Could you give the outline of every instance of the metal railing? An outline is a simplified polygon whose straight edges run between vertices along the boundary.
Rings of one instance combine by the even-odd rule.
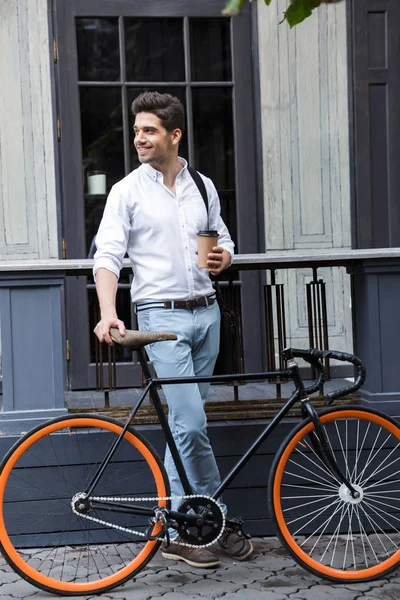
[[[311,280],[304,287],[308,333],[308,346],[324,349],[329,348],[329,336],[326,283],[320,275],[319,268],[324,267],[346,267],[358,265],[380,263],[398,265],[400,258],[400,248],[388,249],[359,250],[321,250],[309,252],[295,251],[270,252],[263,254],[239,255],[234,258],[231,280],[222,285],[225,304],[235,312],[238,332],[237,342],[233,348],[235,371],[240,373],[245,371],[242,333],[243,331],[241,302],[242,292],[239,275],[242,271],[261,270],[267,274],[263,294],[263,305],[267,364],[265,369],[270,371],[286,369],[280,353],[288,343],[288,339],[285,288],[283,284],[277,282],[276,274],[279,270],[309,268]],[[32,277],[32,272],[67,276],[90,275],[93,267],[93,260],[88,259],[74,260],[0,261],[0,274],[27,272],[27,276]],[[96,343],[96,388],[104,392],[105,406],[109,405],[109,393],[117,387],[117,368],[113,351]],[[284,382],[276,380],[276,397],[280,398],[282,394],[281,386]],[[330,378],[330,365],[326,363],[326,376]],[[130,269],[127,258],[124,262],[124,269]],[[105,379],[104,372],[109,373]]]

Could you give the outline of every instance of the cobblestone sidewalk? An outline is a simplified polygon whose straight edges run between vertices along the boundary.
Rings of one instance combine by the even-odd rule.
[[[318,579],[305,571],[288,556],[275,538],[254,538],[255,553],[251,560],[244,563],[235,562],[221,555],[222,566],[218,569],[206,570],[196,569],[185,564],[162,559],[160,551],[150,564],[134,580],[100,597],[105,600],[214,600],[218,599],[231,600],[400,600],[400,570],[387,579],[370,583],[347,585],[333,585],[328,582]],[[49,600],[54,596],[38,590],[23,580],[11,570],[2,558],[0,558],[0,600],[28,599],[35,600]],[[80,596],[84,600],[100,596]]]

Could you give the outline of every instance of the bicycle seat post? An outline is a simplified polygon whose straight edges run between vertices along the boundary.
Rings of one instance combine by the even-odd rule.
[[[137,350],[139,361],[146,381],[147,384],[152,379],[152,375],[145,356],[145,352],[143,348],[141,348]]]

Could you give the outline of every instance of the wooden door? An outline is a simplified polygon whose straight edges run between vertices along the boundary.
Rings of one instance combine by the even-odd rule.
[[[252,20],[249,6],[238,18],[233,19],[221,16],[224,0],[204,0],[198,3],[187,0],[114,0],[55,0],[55,16],[58,50],[57,74],[60,118],[63,222],[67,258],[83,258],[89,255],[110,187],[138,165],[133,145],[130,105],[135,96],[145,89],[163,90],[179,97],[187,109],[187,134],[179,151],[193,166],[213,179],[220,196],[223,216],[240,253],[260,252],[258,237],[259,209],[257,205],[252,64],[251,60]],[[74,389],[92,388],[95,384],[94,311],[97,302],[92,278],[80,277],[67,282],[67,333],[70,344],[70,387]],[[258,281],[258,274],[246,274],[243,290],[243,315],[246,322],[245,348],[258,369],[261,361],[260,300],[254,282]],[[117,349],[117,385],[123,387],[139,385],[140,371],[133,355]],[[118,313],[128,327],[136,327],[129,292],[131,275],[123,275],[118,286]],[[101,187],[93,189],[91,175],[98,173]],[[107,371],[103,378],[107,385]]]
[[[353,108],[354,120],[352,125],[354,156],[353,220],[354,226],[353,245],[358,248],[369,247],[396,247],[400,245],[400,109],[400,0],[354,0],[349,15],[349,29],[352,42],[352,54],[351,59],[353,82]]]

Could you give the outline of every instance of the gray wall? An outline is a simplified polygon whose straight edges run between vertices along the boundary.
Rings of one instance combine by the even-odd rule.
[[[0,5],[0,212],[0,261],[46,259],[59,258],[58,221],[56,194],[56,124],[54,93],[51,77],[53,58],[53,47],[49,27],[48,0],[1,0]],[[62,333],[62,296],[63,282],[57,274],[54,281],[32,281],[25,276],[25,283],[3,275],[0,280],[0,380],[2,384],[3,400],[0,428],[12,429],[20,419],[19,431],[28,428],[31,418],[38,418],[42,410],[49,409],[48,417],[64,405],[63,395],[65,386]]]

